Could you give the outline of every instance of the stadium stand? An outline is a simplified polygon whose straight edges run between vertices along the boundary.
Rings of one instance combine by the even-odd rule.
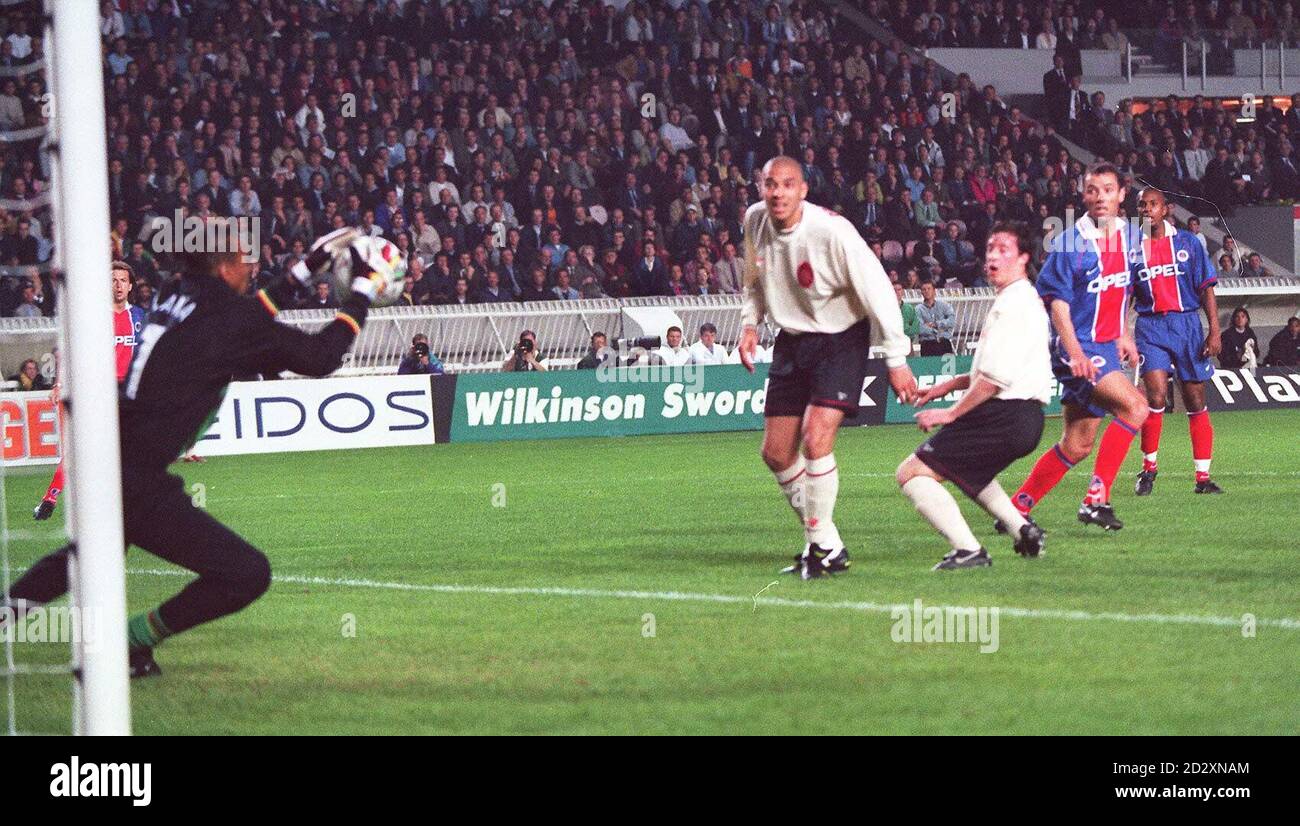
[[[1013,217],[1039,226],[1047,217],[1082,211],[1080,146],[1117,161],[1123,172],[1232,206],[1297,195],[1291,140],[1300,109],[1268,105],[1252,125],[1205,100],[1120,101],[1114,110],[1081,88],[1075,105],[1057,99],[1077,81],[1076,51],[1086,47],[1114,48],[1151,2],[1107,14],[1110,4],[1042,2],[763,3],[752,0],[680,3],[405,2],[107,3],[103,21],[114,252],[141,273],[137,296],[155,294],[171,265],[150,243],[159,219],[208,214],[257,217],[263,229],[258,284],[297,261],[312,237],[347,223],[391,239],[413,259],[404,305],[431,304],[735,294],[740,284],[727,246],[740,247],[740,217],[758,195],[755,177],[761,160],[782,152],[802,161],[813,199],[847,216],[870,242],[893,279],[914,290],[923,280],[954,288],[983,286],[978,257],[992,222]],[[1061,58],[1061,74],[1028,110],[1001,98],[995,85],[948,71],[916,49],[933,45],[1004,46],[997,34],[1008,30]],[[33,3],[7,11],[0,44],[0,118],[16,129],[40,123],[44,75],[31,69],[42,55]],[[38,209],[0,211],[0,263],[12,267],[49,263],[48,217]],[[0,142],[0,207],[19,207],[49,186],[38,145]],[[1197,6],[1184,29],[1294,36],[1289,17],[1262,9],[1247,25],[1228,7],[1209,20]],[[6,277],[0,311],[10,316],[23,307],[24,279]],[[889,37],[869,36],[845,15],[850,9],[884,27]],[[53,290],[35,283],[38,306],[51,314]]]

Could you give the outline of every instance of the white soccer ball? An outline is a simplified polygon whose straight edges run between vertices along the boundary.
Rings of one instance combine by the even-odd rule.
[[[398,248],[388,240],[377,236],[362,236],[351,242],[367,263],[368,269],[378,275],[379,291],[371,306],[380,307],[395,304],[402,294],[404,281],[407,271],[407,260]],[[350,290],[353,278],[367,273],[354,272],[351,253],[345,251],[336,256],[334,270],[340,294],[345,294]]]

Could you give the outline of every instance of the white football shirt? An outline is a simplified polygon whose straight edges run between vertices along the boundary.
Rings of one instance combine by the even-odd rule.
[[[996,399],[1035,399],[1044,404],[1050,401],[1054,382],[1049,353],[1049,320],[1041,297],[1028,279],[1021,279],[1007,286],[999,292],[983,325],[971,370],[972,383],[978,374],[999,387]]]
[[[747,209],[743,230],[745,253],[742,323],[755,326],[768,314],[782,330],[794,333],[838,333],[871,316],[889,367],[902,367],[911,351],[911,340],[904,334],[902,317],[890,281],[875,255],[848,220],[824,208],[805,201],[799,225],[781,232],[771,224],[766,204],[760,201]]]

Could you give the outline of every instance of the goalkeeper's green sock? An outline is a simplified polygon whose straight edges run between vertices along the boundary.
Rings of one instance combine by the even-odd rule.
[[[129,648],[134,649],[155,647],[172,633],[161,620],[158,609],[138,614],[130,618],[128,622],[128,634]]]

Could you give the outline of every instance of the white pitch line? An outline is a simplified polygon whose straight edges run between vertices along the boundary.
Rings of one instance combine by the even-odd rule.
[[[333,497],[354,497],[353,490],[344,488],[271,493],[254,496],[227,496],[209,493],[209,500],[223,505],[244,502],[264,502],[272,500],[327,499]],[[1300,471],[1223,471],[1215,473],[1215,478],[1223,479],[1239,477],[1291,478],[1300,476]],[[493,482],[486,479],[476,480],[440,480],[441,486],[458,489],[487,490]],[[875,479],[896,479],[896,472],[864,472],[841,471],[840,478]],[[549,484],[574,487],[592,484],[593,476],[577,479],[546,479]],[[378,489],[368,490],[368,495],[375,496],[409,493],[411,488],[405,487],[396,489]],[[680,480],[678,476],[649,476],[637,476],[637,482],[674,482]],[[1194,472],[1161,471],[1174,479],[1193,479]],[[735,477],[759,480],[770,479],[770,473],[765,473]],[[1125,471],[1120,474],[1120,478],[1132,478],[1137,476],[1137,471]],[[10,537],[26,539],[34,536],[18,536],[16,531],[11,531]]]
[[[273,581],[280,583],[420,592],[509,596],[548,596],[576,598],[673,601],[724,604],[742,604],[746,602],[773,607],[808,608],[891,614],[898,610],[912,610],[913,606],[854,601],[827,601],[671,591],[606,590],[559,587],[523,587],[387,582],[364,579],[342,579],[289,575],[273,575]],[[1021,618],[1075,621],[1106,621],[1136,623],[1196,625],[1241,628],[1242,618],[1198,615],[1136,614],[1008,607],[998,607],[1002,615]],[[1264,618],[1255,620],[1256,626],[1300,631],[1300,619],[1289,618],[1273,619]],[[191,576],[187,571],[159,569],[128,569],[128,574],[158,576]],[[956,606],[926,606],[944,609]]]

